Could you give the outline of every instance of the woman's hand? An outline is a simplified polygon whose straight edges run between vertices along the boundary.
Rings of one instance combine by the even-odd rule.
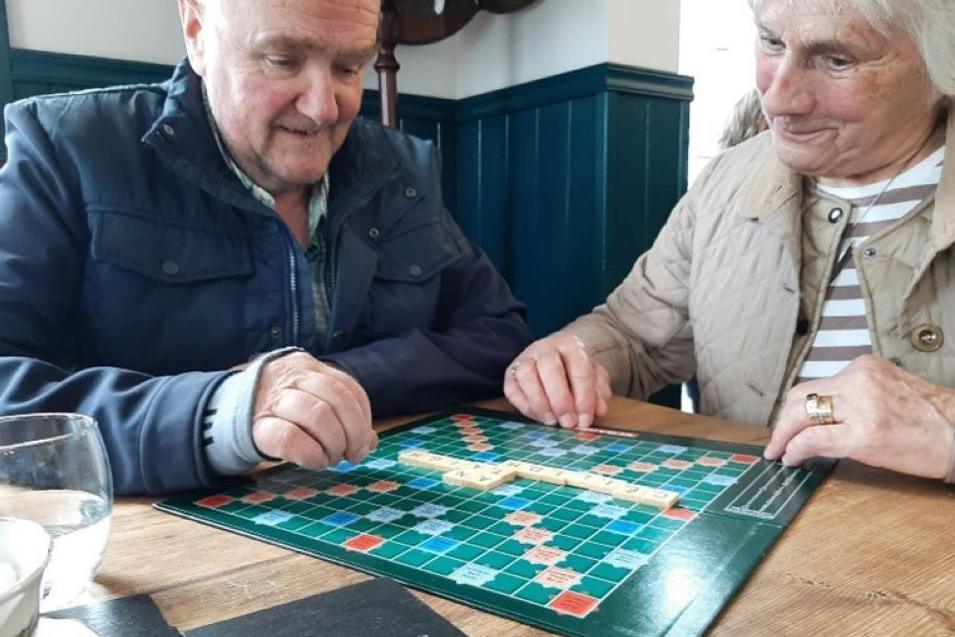
[[[942,478],[947,475],[955,453],[955,390],[931,383],[878,357],[867,355],[858,358],[833,377],[805,382],[791,389],[781,409],[771,440],[763,455],[770,460],[781,458],[785,465],[798,465],[815,456],[852,459],[870,465],[908,474],[930,478]],[[823,425],[813,421],[806,412],[806,400],[809,393],[831,397],[834,424]]]
[[[524,415],[550,425],[559,424],[563,427],[590,427],[595,417],[606,415],[611,394],[608,372],[591,359],[579,337],[566,333],[558,332],[529,345],[511,364],[505,373],[504,392],[509,401]]]

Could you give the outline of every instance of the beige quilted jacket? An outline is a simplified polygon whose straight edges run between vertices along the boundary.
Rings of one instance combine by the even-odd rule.
[[[828,279],[849,214],[832,223],[828,215],[833,208],[851,209],[846,201],[816,196],[775,157],[769,135],[765,133],[715,158],[674,210],[651,249],[637,260],[631,273],[603,304],[564,329],[580,336],[594,356],[610,372],[615,393],[644,398],[666,384],[699,376],[702,413],[759,425],[771,423],[780,400],[791,385],[814,338]],[[955,111],[948,117],[946,163],[936,196],[921,203],[898,225],[871,237],[855,251],[874,352],[934,382],[955,387],[955,169]]]

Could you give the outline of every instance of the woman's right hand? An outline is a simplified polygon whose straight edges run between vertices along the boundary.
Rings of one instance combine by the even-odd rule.
[[[504,393],[513,406],[526,416],[549,425],[559,424],[564,428],[589,427],[596,417],[607,413],[611,392],[608,372],[604,367],[592,360],[580,338],[568,333],[558,332],[530,344],[512,363],[505,372]]]

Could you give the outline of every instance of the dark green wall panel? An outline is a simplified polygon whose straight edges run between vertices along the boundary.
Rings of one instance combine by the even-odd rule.
[[[19,49],[12,49],[10,54],[11,60],[11,74],[14,85],[21,82],[46,84],[56,89],[73,90],[115,85],[160,82],[169,77],[173,67],[169,65],[107,59],[87,56],[62,54]]]
[[[518,111],[509,117],[507,153],[508,178],[507,183],[507,223],[505,227],[510,234],[497,238],[508,249],[512,268],[505,272],[516,294],[529,306],[531,313],[536,313],[540,303],[541,289],[536,283],[539,279],[540,262],[537,258],[539,237],[535,234],[538,224],[540,204],[538,195],[541,172],[538,141],[539,113],[535,110]],[[466,170],[465,162],[460,162],[459,169]]]
[[[565,217],[569,225],[567,247],[564,253],[566,279],[559,283],[565,294],[565,305],[564,310],[567,314],[590,309],[605,296],[597,286],[596,268],[591,265],[600,261],[602,252],[599,232],[599,214],[603,180],[603,163],[599,160],[602,143],[601,129],[603,119],[600,112],[600,100],[596,97],[574,99],[570,104],[569,171],[571,177],[567,189],[567,203]]]
[[[508,280],[519,299],[528,304],[531,329],[539,336],[549,333],[600,303],[630,270],[636,258],[650,246],[687,185],[688,109],[692,96],[691,78],[612,65],[600,65],[465,100],[457,104],[457,139],[458,219],[468,236],[484,248]],[[672,386],[656,397],[658,403],[679,405],[679,389]]]
[[[513,267],[513,255],[517,245],[498,239],[502,237],[511,237],[507,204],[508,165],[508,122],[506,116],[491,116],[481,123],[481,145],[477,163],[480,169],[480,178],[470,185],[474,188],[478,183],[484,187],[475,189],[474,193],[475,199],[480,204],[480,232],[474,237],[487,251],[491,259],[504,271],[511,271]],[[467,155],[459,154],[456,164],[460,167],[466,160]],[[458,201],[463,205],[462,198]]]
[[[506,242],[510,234],[508,226],[507,203],[508,157],[507,148],[508,132],[506,118],[497,115],[482,121],[460,122],[457,127],[458,149],[456,160],[458,179],[458,198],[449,203],[465,234],[483,249],[506,277],[510,277],[513,271],[512,249]]]
[[[0,0],[0,105],[4,105],[12,100],[14,95],[10,68],[10,55],[9,36],[8,32],[5,0]],[[2,141],[0,141],[0,151],[2,151]]]
[[[461,101],[458,106],[458,216],[464,230],[488,252],[530,310],[529,321],[538,336],[553,331],[602,300],[626,275],[637,256],[649,247],[673,206],[686,187],[687,118],[691,80],[634,69],[603,65]],[[501,135],[508,137],[502,156]]]
[[[581,306],[592,302],[593,279],[586,264],[596,253],[596,211],[597,173],[594,159],[597,143],[592,130],[597,119],[595,99],[582,98],[495,116],[459,124],[460,151],[458,161],[460,186],[458,207],[462,224],[471,238],[481,244],[531,309],[530,320],[539,334],[560,326]]]

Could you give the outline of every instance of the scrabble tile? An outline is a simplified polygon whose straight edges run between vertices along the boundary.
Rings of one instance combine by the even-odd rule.
[[[569,471],[552,467],[542,467],[538,475],[537,479],[544,482],[559,485],[563,485],[567,484],[567,475]]]
[[[420,450],[415,449],[411,450],[406,450],[399,452],[398,457],[399,463],[410,466],[415,466],[421,468],[432,469],[433,467],[432,463],[428,461],[427,455],[428,456],[432,455]]]
[[[515,469],[498,464],[488,469],[484,470],[485,473],[490,473],[496,476],[503,478],[504,482],[509,482],[518,477],[518,473]]]
[[[595,492],[609,495],[613,495],[618,490],[629,484],[624,481],[597,474],[590,474],[597,476],[597,479],[589,481],[588,489]]]
[[[518,477],[525,477],[520,473],[530,470],[530,468],[536,466],[530,463],[514,460],[509,460],[499,464],[500,466],[512,469],[517,473]]]
[[[616,498],[635,503],[642,503],[646,496],[645,492],[649,490],[647,487],[635,484],[623,483],[611,495]]]
[[[447,472],[442,477],[443,481],[450,484],[486,491],[496,488],[508,481],[504,473],[489,471],[484,471],[473,469],[464,469]]]
[[[477,475],[469,470],[461,469],[447,472],[442,475],[443,482],[458,486],[463,486],[471,488],[475,488],[475,484],[477,483]]]
[[[451,471],[461,469],[472,469],[478,464],[464,459],[442,456],[440,460],[440,469],[446,471]]]
[[[679,494],[661,489],[647,489],[643,495],[643,504],[654,506],[665,509],[674,506],[679,500]]]
[[[603,476],[580,471],[567,471],[566,480],[566,485],[581,489],[591,490],[592,485],[599,480],[605,480],[607,479]]]

